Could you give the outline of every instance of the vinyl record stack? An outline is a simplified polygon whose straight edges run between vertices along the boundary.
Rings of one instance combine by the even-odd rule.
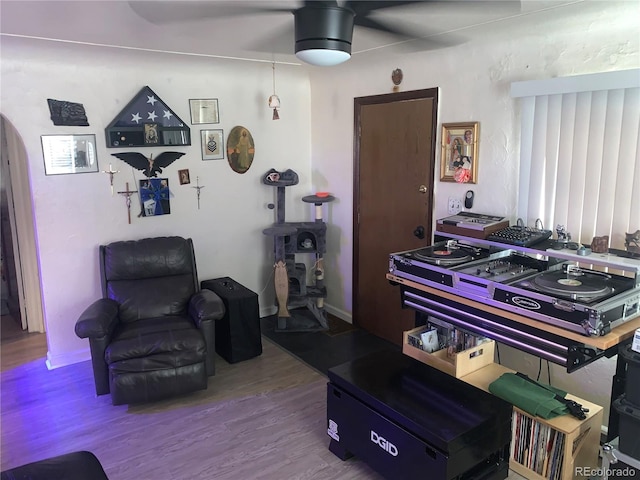
[[[637,466],[640,461],[640,353],[633,350],[631,344],[629,344],[620,349],[619,355],[621,355],[626,364],[626,372],[625,393],[621,395],[614,401],[612,405],[619,414],[619,428],[618,451],[623,454],[638,462],[629,462]],[[611,468],[621,468],[620,464],[613,464]],[[615,476],[609,476],[609,479],[619,478]]]

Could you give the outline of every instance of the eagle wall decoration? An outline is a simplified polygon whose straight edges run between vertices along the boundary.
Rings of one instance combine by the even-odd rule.
[[[152,154],[148,158],[143,154],[136,152],[124,152],[122,153],[113,153],[112,155],[122,160],[134,168],[143,172],[144,175],[149,178],[156,177],[158,173],[162,173],[162,168],[166,167],[185,154],[181,152],[163,152],[154,159]]]

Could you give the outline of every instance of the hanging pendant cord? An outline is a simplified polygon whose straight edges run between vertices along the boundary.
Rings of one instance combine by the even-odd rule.
[[[276,62],[272,63],[272,67],[273,83],[273,93],[275,96],[276,92],[275,75],[275,63]]]

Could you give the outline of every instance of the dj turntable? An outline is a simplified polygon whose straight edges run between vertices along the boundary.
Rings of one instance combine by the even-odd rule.
[[[565,265],[562,271],[555,271],[543,272],[528,279],[514,284],[525,289],[546,293],[560,297],[579,301],[586,304],[594,304],[618,293],[633,288],[633,279],[581,268],[571,265]]]
[[[443,245],[432,246],[409,252],[407,256],[433,264],[443,266],[453,266],[469,262],[482,256],[482,250],[460,245],[455,242],[448,242]]]
[[[459,265],[473,264],[478,260],[487,258],[489,254],[488,250],[458,243],[454,240],[447,240],[424,248],[395,253],[390,255],[390,270],[397,270],[403,272],[407,278],[418,278],[438,285],[444,283],[453,286],[452,278],[449,268]]]

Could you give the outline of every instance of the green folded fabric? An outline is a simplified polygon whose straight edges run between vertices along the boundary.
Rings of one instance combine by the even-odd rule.
[[[513,373],[505,373],[489,385],[489,391],[493,394],[511,403],[527,413],[546,419],[552,418],[569,413],[569,410],[565,404],[554,398],[556,394],[564,398],[566,396],[566,392],[548,385],[542,385],[528,381]]]

